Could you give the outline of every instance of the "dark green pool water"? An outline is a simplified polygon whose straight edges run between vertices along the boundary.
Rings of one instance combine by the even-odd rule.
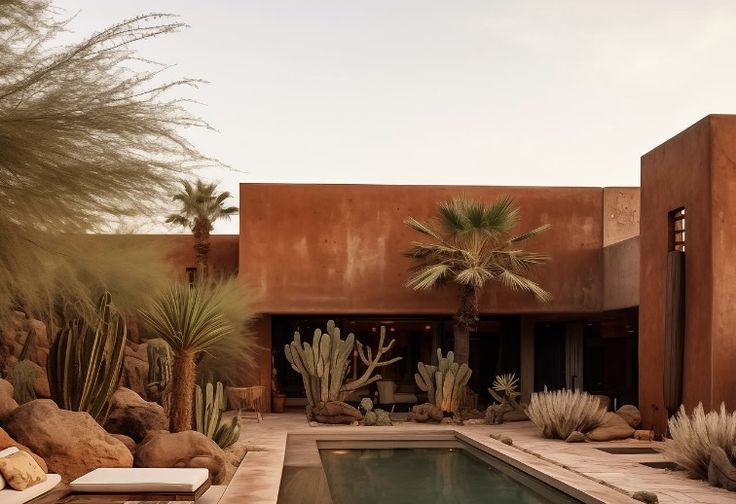
[[[442,503],[473,504],[517,504],[578,503],[581,502],[499,461],[483,460],[462,449],[434,448],[394,448],[390,449],[321,449],[320,454],[334,504],[438,504]]]

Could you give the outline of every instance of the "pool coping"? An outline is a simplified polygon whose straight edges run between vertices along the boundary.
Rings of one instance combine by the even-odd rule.
[[[583,474],[569,470],[556,463],[489,437],[487,431],[439,425],[408,431],[385,428],[337,426],[325,426],[313,427],[306,425],[301,428],[285,430],[274,429],[258,437],[258,448],[263,451],[249,451],[218,504],[246,502],[250,504],[277,504],[281,479],[286,459],[287,441],[291,435],[328,441],[396,439],[428,440],[451,437],[479,449],[536,478],[557,488],[562,485],[562,491],[588,504],[628,504],[637,503],[625,491],[599,482]]]

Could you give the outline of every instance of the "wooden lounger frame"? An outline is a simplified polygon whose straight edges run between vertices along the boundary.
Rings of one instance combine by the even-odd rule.
[[[69,490],[61,491],[53,491],[37,498],[27,504],[42,504],[61,503],[66,504],[87,503],[106,504],[123,503],[129,501],[141,501],[145,502],[154,501],[164,502],[169,501],[198,501],[211,486],[209,479],[194,492],[185,493],[167,492],[123,493],[99,493],[101,494],[83,492],[75,493]]]

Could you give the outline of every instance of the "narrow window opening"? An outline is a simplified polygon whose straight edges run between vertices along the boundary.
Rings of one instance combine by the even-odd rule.
[[[683,207],[669,213],[670,229],[670,250],[685,252],[686,248],[686,209]]]
[[[197,268],[195,267],[187,267],[186,270],[187,280],[190,286],[194,285],[196,277]]]

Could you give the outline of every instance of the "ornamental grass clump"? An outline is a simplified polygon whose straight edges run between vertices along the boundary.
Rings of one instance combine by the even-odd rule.
[[[712,450],[718,447],[722,448],[726,454],[731,454],[736,444],[736,412],[727,412],[725,404],[721,404],[719,411],[712,411],[705,413],[702,403],[699,403],[689,416],[683,406],[668,422],[671,438],[666,438],[660,449],[663,456],[667,459],[686,469],[691,476],[702,479],[708,479],[708,470]]]
[[[547,391],[543,392],[533,394],[527,410],[527,415],[537,427],[542,430],[543,437],[550,438],[567,439],[574,430],[585,433],[597,427],[603,420],[607,410],[601,406],[598,398],[578,390],[567,390]]]

